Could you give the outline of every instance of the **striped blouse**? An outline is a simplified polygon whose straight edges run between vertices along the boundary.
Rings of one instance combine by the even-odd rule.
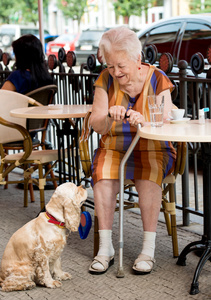
[[[176,155],[175,150],[170,142],[149,140],[141,138],[140,139],[126,164],[125,171],[125,178],[133,180],[136,179],[143,179],[153,181],[160,185],[161,185],[163,178],[173,171]],[[136,132],[136,128],[131,126],[127,121],[125,125],[123,122],[113,122],[110,132],[105,135],[103,135],[100,141],[100,146],[95,152],[92,165],[92,177],[94,185],[98,180],[105,179],[118,179],[119,177],[118,171],[121,160],[132,141]],[[164,72],[153,66],[149,65],[149,70],[143,90],[136,100],[120,90],[118,83],[109,73],[107,69],[102,71],[95,83],[95,87],[103,88],[108,94],[109,107],[115,105],[119,105],[124,106],[127,110],[131,108],[139,112],[144,115],[146,121],[149,121],[149,112],[147,100],[147,95],[154,94],[158,94],[167,89],[173,90],[174,86]]]

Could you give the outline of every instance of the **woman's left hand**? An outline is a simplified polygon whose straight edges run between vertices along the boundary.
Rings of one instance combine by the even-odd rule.
[[[130,125],[135,126],[133,127],[137,127],[138,124],[146,122],[145,121],[144,116],[140,113],[131,109],[126,112],[127,118],[122,122],[126,123],[126,121],[128,121]]]

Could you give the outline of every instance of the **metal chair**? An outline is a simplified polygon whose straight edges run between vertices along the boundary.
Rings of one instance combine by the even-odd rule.
[[[32,140],[30,135],[26,128],[26,119],[10,117],[10,109],[28,107],[29,104],[34,105],[40,105],[37,101],[24,95],[18,93],[5,90],[0,90],[0,103],[1,107],[0,118],[0,154],[1,158],[0,171],[0,184],[4,185],[12,183],[24,183],[24,206],[28,206],[28,184],[31,182],[35,183],[39,188],[40,192],[40,205],[42,210],[45,204],[44,199],[44,187],[46,183],[46,180],[55,181],[55,178],[46,179],[46,178],[55,163],[51,166],[51,169],[47,171],[43,174],[44,170],[43,166],[58,160],[58,150],[33,150]],[[8,143],[14,142],[23,140],[23,152],[12,154],[5,153],[4,145]],[[7,176],[15,167],[20,167],[24,169],[24,179],[21,181],[8,181]],[[38,169],[39,177],[38,179],[31,179],[31,174]]]
[[[41,105],[45,105],[52,104],[54,100],[54,97],[58,90],[58,87],[55,85],[49,85],[33,90],[25,95],[39,102]],[[45,149],[49,147],[49,142],[46,141],[46,133],[49,122],[49,119],[27,119],[27,129],[31,135],[35,134],[42,131],[42,135],[41,139],[40,144],[42,147],[42,149]]]
[[[175,192],[175,186],[176,178],[178,174],[182,175],[184,171],[186,159],[187,143],[178,143],[174,145],[177,149],[177,157],[174,172],[166,177],[163,181],[162,199],[162,203],[161,210],[164,213],[167,229],[168,234],[172,236],[173,256],[177,258],[179,254],[178,249],[177,231],[176,224],[176,215]],[[85,180],[91,176],[91,158],[89,148],[89,138],[92,133],[92,129],[89,124],[89,120],[91,113],[89,111],[84,119],[81,135],[79,139],[79,146],[81,162],[83,171],[85,175]],[[94,220],[94,257],[97,254],[99,246],[98,227],[98,222],[96,214]],[[132,202],[128,200],[124,200],[124,210],[139,207],[138,202]],[[124,185],[124,190],[126,190],[134,185],[132,184]],[[94,204],[93,202],[86,205],[88,206],[92,204],[94,209]],[[119,206],[117,206],[115,210],[119,211]],[[90,198],[86,201],[90,202]],[[139,139],[138,135],[136,139]],[[117,198],[117,204],[119,201]]]

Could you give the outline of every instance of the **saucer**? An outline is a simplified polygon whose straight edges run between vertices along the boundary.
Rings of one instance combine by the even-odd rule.
[[[191,118],[181,118],[183,119],[174,120],[170,120],[170,123],[175,124],[181,123],[185,123],[189,121],[190,121]]]
[[[48,107],[49,110],[56,110],[64,108],[63,107],[63,105],[59,104],[54,104],[56,105],[52,104],[49,104]]]

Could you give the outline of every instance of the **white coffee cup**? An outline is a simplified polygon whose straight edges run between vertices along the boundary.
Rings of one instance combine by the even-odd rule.
[[[184,113],[185,113],[185,109],[171,109],[171,113],[170,111],[169,116],[171,119],[178,120],[183,119]]]

